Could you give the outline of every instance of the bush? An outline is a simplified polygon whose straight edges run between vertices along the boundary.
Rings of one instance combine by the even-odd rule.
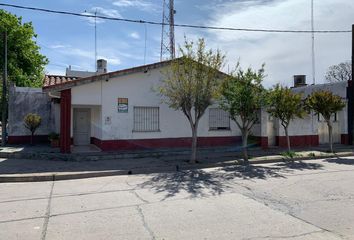
[[[48,138],[50,141],[57,140],[59,140],[59,134],[54,132],[50,132],[52,133],[49,133]]]
[[[33,144],[33,137],[35,133],[36,129],[37,130],[41,123],[41,117],[37,114],[33,113],[29,113],[25,116],[24,121],[24,125],[31,133],[31,138],[30,143]]]
[[[300,155],[293,151],[285,151],[287,152],[282,152],[281,155],[288,159],[293,159],[295,157],[301,156]]]

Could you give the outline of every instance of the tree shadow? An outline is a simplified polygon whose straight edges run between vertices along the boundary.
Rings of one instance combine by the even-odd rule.
[[[220,177],[214,172],[207,172],[202,170],[196,169],[198,170],[191,170],[179,172],[171,173],[161,173],[156,175],[152,177],[148,180],[138,185],[140,188],[147,188],[151,189],[157,193],[166,192],[165,199],[174,196],[179,193],[183,191],[189,193],[191,197],[202,197],[206,195],[205,189],[209,191],[209,194],[216,195],[221,194],[224,190],[228,188],[226,181],[221,181]]]
[[[255,179],[266,180],[270,178],[286,178],[286,173],[291,173],[300,170],[300,171],[311,170],[319,170],[323,169],[323,165],[316,163],[294,162],[286,162],[268,166],[253,165],[247,166],[237,165],[225,167],[215,170],[191,170],[173,173],[163,173],[154,175],[146,181],[137,186],[141,188],[147,188],[157,193],[166,193],[164,199],[172,197],[181,192],[187,192],[192,197],[202,197],[208,194],[215,195],[221,194],[228,189],[236,182],[232,180],[248,180]]]
[[[354,165],[354,159],[352,158],[342,158],[338,157],[336,158],[326,159],[325,161],[329,163],[333,163],[347,165]]]
[[[287,169],[292,170],[301,170],[299,171],[308,170],[316,170],[323,169],[323,165],[318,163],[309,163],[301,161],[286,161],[288,162],[280,163],[276,164],[275,166],[283,168],[283,170]]]

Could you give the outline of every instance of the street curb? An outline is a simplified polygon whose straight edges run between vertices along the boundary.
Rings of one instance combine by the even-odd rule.
[[[128,170],[99,171],[95,172],[64,173],[51,173],[45,174],[41,173],[37,175],[30,174],[6,175],[0,175],[0,183],[32,182],[56,181],[80,179],[102,177],[107,177],[112,176],[149,174],[156,173],[164,173],[177,172],[176,166],[165,166],[161,167],[145,168],[140,168]],[[300,157],[292,159],[281,158],[264,160],[249,160],[252,165],[272,163],[295,161],[314,160],[326,158],[343,157],[353,156],[353,153],[346,153],[344,154],[337,154],[325,156],[317,156],[309,158],[307,157]],[[203,164],[189,165],[179,166],[179,171],[183,171],[212,168],[233,166],[237,165],[241,165],[242,162],[237,160],[232,160],[227,162],[208,164]]]

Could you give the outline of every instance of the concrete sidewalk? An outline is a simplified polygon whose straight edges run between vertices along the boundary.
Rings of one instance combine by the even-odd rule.
[[[201,150],[199,155],[200,163],[192,165],[188,163],[189,154],[183,154],[177,155],[173,154],[153,157],[133,158],[124,158],[94,161],[79,162],[75,161],[51,160],[20,159],[14,158],[5,158],[0,160],[0,182],[15,182],[38,181],[52,181],[84,178],[136,174],[143,174],[180,171],[186,170],[207,168],[231,166],[233,165],[242,164],[242,158],[240,152],[235,152],[227,151],[223,152],[219,151],[205,151]],[[320,149],[312,151],[298,150],[297,155],[293,160],[300,160],[326,158],[335,158],[354,155],[352,149],[347,147],[345,148],[338,148],[336,154],[330,154]],[[279,149],[273,149],[266,151],[261,151],[256,149],[250,151],[250,155],[253,156],[250,160],[251,164],[269,163],[289,161],[286,157],[282,156]]]

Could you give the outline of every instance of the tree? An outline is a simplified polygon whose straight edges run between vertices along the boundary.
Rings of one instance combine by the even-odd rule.
[[[33,113],[29,113],[25,116],[24,120],[24,124],[25,128],[26,128],[31,132],[31,136],[30,143],[33,144],[33,137],[36,130],[37,130],[41,123],[41,117],[37,114]]]
[[[325,77],[328,82],[348,81],[351,80],[352,80],[352,66],[350,61],[346,61],[348,62],[344,62],[337,64],[339,65],[333,65],[329,67],[327,72],[326,73]]]
[[[345,107],[345,103],[342,100],[340,96],[335,95],[331,92],[330,91],[320,90],[322,91],[317,91],[312,93],[306,100],[306,106],[307,108],[313,110],[317,115],[321,114],[327,124],[329,136],[329,139],[330,151],[333,152],[333,144],[332,129],[332,125],[331,116],[339,111],[340,111]]]
[[[250,68],[243,72],[238,63],[235,70],[231,75],[231,76],[224,81],[221,88],[221,99],[220,104],[223,109],[229,113],[231,118],[241,130],[242,138],[243,155],[245,164],[249,165],[247,147],[248,137],[253,126],[258,119],[257,113],[261,108],[261,107],[264,102],[264,89],[262,85],[262,81],[264,77],[264,65],[258,71],[254,71]]]
[[[278,84],[274,88],[269,91],[267,99],[267,110],[270,115],[274,117],[279,119],[284,129],[287,141],[288,152],[291,152],[290,141],[288,132],[288,128],[291,120],[295,119],[296,117],[303,118],[306,113],[304,108],[302,99],[300,94],[292,92],[288,87],[284,87]]]
[[[26,23],[22,23],[22,18],[0,9],[0,33],[7,32],[8,44],[8,79],[18,86],[33,87],[41,87],[44,74],[44,66],[48,63],[48,59],[39,52],[40,49],[35,40],[37,36],[35,33],[31,22]],[[0,65],[3,66],[4,62],[3,50],[1,51],[0,60]],[[3,41],[1,38],[1,49],[3,49]],[[1,68],[1,77],[3,73],[3,68]]]
[[[199,39],[197,43],[185,39],[184,46],[179,48],[181,57],[172,61],[170,67],[164,73],[165,77],[162,81],[158,89],[160,95],[165,103],[169,105],[173,109],[182,111],[188,120],[190,124],[192,132],[192,151],[190,163],[196,163],[197,139],[198,124],[200,119],[204,114],[206,109],[212,104],[212,100],[216,94],[220,84],[220,77],[221,73],[218,71],[222,68],[224,61],[224,55],[219,50],[215,51],[206,49],[205,43],[204,39]]]

